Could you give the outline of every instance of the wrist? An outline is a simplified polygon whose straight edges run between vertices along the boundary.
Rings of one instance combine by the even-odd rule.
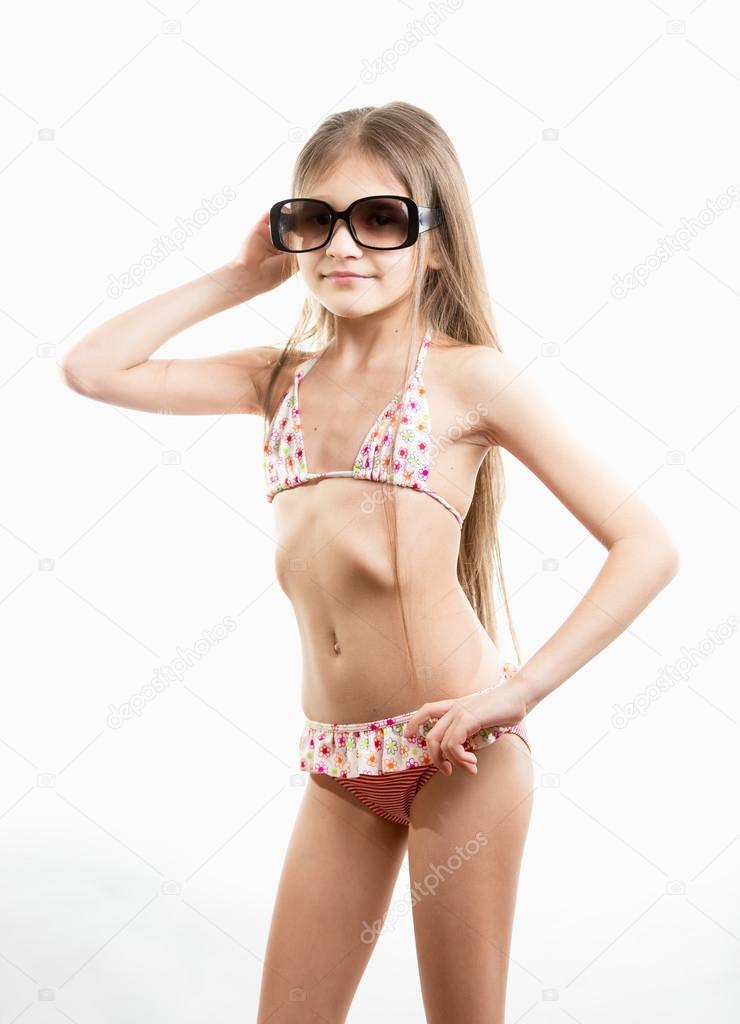
[[[235,260],[231,260],[221,268],[221,273],[230,290],[237,296],[239,302],[247,301],[262,293],[252,272],[243,264]]]
[[[526,710],[527,715],[538,705],[544,695],[539,690],[532,680],[521,674],[521,672],[517,672],[509,683],[518,688],[522,700]]]

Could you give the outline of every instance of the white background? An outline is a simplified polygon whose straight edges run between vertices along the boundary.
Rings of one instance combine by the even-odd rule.
[[[226,263],[263,210],[288,193],[294,155],[323,117],[334,110],[404,99],[431,111],[450,134],[466,172],[502,345],[512,359],[546,387],[558,411],[655,510],[680,548],[682,571],[619,639],[539,705],[530,718],[537,787],[521,878],[509,974],[507,1021],[617,1024],[625,1020],[727,1024],[740,1014],[739,835],[736,790],[740,741],[738,555],[738,322],[740,314],[737,9],[727,0],[692,3],[377,3],[360,11],[348,3],[251,5],[202,0],[193,4],[26,3],[0,35],[0,180],[3,213],[0,406],[2,416],[0,784],[0,1024],[254,1021],[264,948],[282,859],[305,784],[295,759],[300,726],[300,650],[291,608],[275,579],[273,511],[264,498],[258,417],[157,417],[86,400],[63,386],[58,363],[84,333],[121,311]],[[508,497],[500,524],[508,584],[525,659],[550,636],[588,588],[606,553],[534,476],[506,454]],[[423,1020],[410,915],[393,911],[357,993],[349,1021]],[[305,293],[298,276],[283,287],[194,327],[163,346],[159,356],[194,356],[285,340]],[[206,640],[188,670],[116,729],[110,717],[211,629],[232,619],[236,626],[215,643]],[[642,282],[619,293],[614,282],[637,272]],[[638,700],[641,712],[622,721],[614,711]],[[136,267],[142,283],[124,288],[121,276]],[[209,214],[205,204],[231,191],[233,197]],[[395,894],[399,906],[408,890],[404,867]],[[166,242],[170,255],[149,259]]]

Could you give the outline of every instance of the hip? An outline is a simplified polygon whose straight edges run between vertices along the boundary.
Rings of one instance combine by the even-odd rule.
[[[343,723],[337,722],[319,722],[306,717],[298,745],[301,770],[341,778],[353,778],[361,774],[387,774],[431,764],[432,760],[427,750],[425,737],[435,724],[431,721],[423,722],[415,735],[406,737],[401,734],[404,725],[416,709],[375,721]],[[465,749],[476,750],[495,742],[504,732],[518,734],[532,751],[525,718],[518,723],[504,727],[483,727],[464,742]],[[475,694],[489,692],[513,676],[518,666],[506,661],[495,685],[471,692]]]

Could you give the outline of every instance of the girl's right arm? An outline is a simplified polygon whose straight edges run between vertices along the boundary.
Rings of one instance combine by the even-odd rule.
[[[270,346],[246,348],[199,358],[151,359],[151,355],[173,336],[204,319],[278,286],[291,275],[289,256],[274,249],[269,237],[269,213],[265,213],[249,234],[236,258],[214,271],[127,310],[94,329],[73,346],[61,363],[64,383],[83,395],[116,405],[152,412],[190,414],[261,413],[262,386],[278,350]]]

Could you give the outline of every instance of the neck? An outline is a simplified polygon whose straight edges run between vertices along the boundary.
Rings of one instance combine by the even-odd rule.
[[[415,355],[419,347],[427,325],[423,320],[414,327],[396,315],[381,313],[356,319],[336,317],[336,336],[330,345],[333,362],[347,372],[370,372],[374,370],[397,365],[410,354]]]

